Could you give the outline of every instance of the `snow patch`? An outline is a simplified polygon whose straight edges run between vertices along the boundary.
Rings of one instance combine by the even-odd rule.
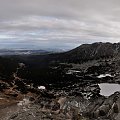
[[[43,90],[47,89],[44,87],[46,86],[38,86],[38,89]]]
[[[66,74],[69,74],[80,73],[80,71],[74,70],[68,70]]]
[[[97,78],[101,78],[108,77],[115,77],[110,74],[102,74],[98,76],[97,77]]]

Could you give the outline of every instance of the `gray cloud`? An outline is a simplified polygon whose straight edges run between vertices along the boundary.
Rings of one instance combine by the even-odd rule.
[[[0,0],[0,48],[14,48],[16,47],[21,48],[25,48],[29,49],[34,48],[40,49],[41,48],[57,47],[62,48],[72,48],[78,46],[83,43],[89,43],[102,41],[103,42],[119,42],[120,34],[120,14],[119,16],[120,8],[120,0],[30,0]]]

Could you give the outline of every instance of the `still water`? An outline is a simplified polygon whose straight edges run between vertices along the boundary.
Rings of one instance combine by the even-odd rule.
[[[113,84],[109,83],[101,83],[100,85],[99,83],[100,90],[101,88],[100,94],[105,96],[109,96],[117,91],[120,91],[120,84],[115,84],[111,83]]]

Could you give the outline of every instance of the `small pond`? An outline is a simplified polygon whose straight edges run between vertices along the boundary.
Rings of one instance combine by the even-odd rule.
[[[109,96],[117,91],[120,91],[120,84],[106,83],[101,83],[100,85],[99,83],[100,90],[101,88],[100,94],[105,96]]]

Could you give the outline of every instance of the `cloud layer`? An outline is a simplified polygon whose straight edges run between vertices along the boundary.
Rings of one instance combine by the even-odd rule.
[[[70,49],[80,45],[84,43],[101,42],[99,41],[106,42],[119,42],[120,34],[120,14],[119,16],[120,8],[120,0],[59,0],[22,0],[0,0],[0,49],[6,48],[23,49],[34,49],[53,48]]]

